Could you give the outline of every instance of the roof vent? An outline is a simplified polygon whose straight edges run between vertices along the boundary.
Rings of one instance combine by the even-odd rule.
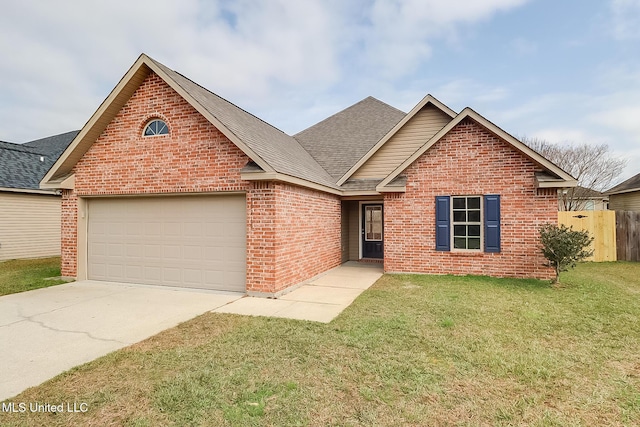
[[[44,156],[40,156],[40,162],[44,162]]]

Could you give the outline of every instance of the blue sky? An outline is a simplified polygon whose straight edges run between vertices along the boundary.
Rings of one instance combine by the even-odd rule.
[[[142,51],[290,134],[295,133],[370,95],[407,112],[428,92],[458,112],[467,105],[515,136],[540,137],[559,144],[574,142],[608,143],[615,155],[629,159],[622,179],[640,173],[640,0],[479,0],[261,0],[99,1],[93,2],[4,0],[0,22],[0,141],[22,142],[82,127]]]

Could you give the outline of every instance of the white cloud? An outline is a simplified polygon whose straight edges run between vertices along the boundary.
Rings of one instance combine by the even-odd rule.
[[[288,0],[239,0],[235,1],[163,0],[80,2],[74,0],[36,1],[8,0],[0,17],[0,134],[0,138],[20,141],[81,127],[141,52],[146,53],[217,93],[256,113],[267,111],[271,117],[286,117],[302,108],[317,105],[316,100],[336,99],[331,105],[360,99],[352,90],[378,88],[383,93],[398,89],[396,85],[383,83],[408,76],[427,61],[433,49],[434,40],[452,36],[460,26],[488,19],[497,13],[522,5],[527,0],[487,0],[482,2],[422,0],[307,0],[303,2]],[[298,127],[285,122],[276,124],[288,130]]]
[[[362,34],[367,62],[379,68],[384,75],[397,77],[409,74],[414,71],[419,64],[431,56],[434,39],[455,38],[456,30],[460,25],[478,22],[489,18],[498,12],[511,9],[523,4],[528,0],[486,0],[482,1],[452,0],[447,1],[435,0],[375,0],[367,16],[370,24]]]
[[[612,24],[611,30],[615,38],[619,40],[635,40],[640,39],[640,1],[636,0],[611,0]]]

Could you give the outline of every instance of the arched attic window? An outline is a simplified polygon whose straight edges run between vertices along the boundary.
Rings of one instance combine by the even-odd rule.
[[[163,120],[159,119],[153,119],[145,127],[143,135],[145,136],[149,136],[162,135],[169,134],[169,130],[167,124]]]

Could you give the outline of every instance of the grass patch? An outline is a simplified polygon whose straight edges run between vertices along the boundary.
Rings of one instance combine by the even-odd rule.
[[[61,284],[67,282],[64,280],[46,280],[46,279],[60,276],[60,257],[53,257],[51,258],[25,259],[17,260],[0,261],[0,296],[15,293]]]
[[[331,324],[208,313],[140,343],[86,364],[15,397],[11,402],[85,402],[90,406],[87,414],[0,414],[0,425],[229,425],[233,426],[270,425],[358,426],[381,425],[521,425],[548,426],[637,425],[640,415],[640,263],[584,264],[561,277],[565,287],[557,289],[542,281],[471,277],[386,275]]]

